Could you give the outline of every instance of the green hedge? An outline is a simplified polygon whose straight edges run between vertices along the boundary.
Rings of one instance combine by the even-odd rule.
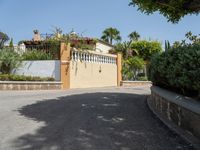
[[[53,55],[52,54],[41,51],[34,49],[35,50],[30,50],[24,53],[23,52],[22,59],[25,60],[53,60]]]
[[[55,79],[51,77],[43,77],[29,76],[20,75],[6,74],[0,74],[0,81],[55,81]]]
[[[155,55],[151,60],[149,71],[149,77],[155,86],[156,85],[163,87],[169,88],[176,91],[186,95],[195,96],[200,92],[200,44],[186,44],[188,45],[180,46],[175,48],[171,48],[167,51],[160,54]]]

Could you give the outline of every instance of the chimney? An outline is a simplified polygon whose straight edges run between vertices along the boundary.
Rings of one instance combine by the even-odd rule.
[[[41,41],[41,38],[38,30],[34,30],[33,33],[34,31],[34,36],[33,41]]]

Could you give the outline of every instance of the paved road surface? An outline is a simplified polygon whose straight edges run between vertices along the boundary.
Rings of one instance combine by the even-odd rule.
[[[0,92],[0,150],[177,150],[184,150],[193,149],[191,146],[161,123],[151,112],[148,108],[146,102],[146,97],[150,92],[148,87],[136,87],[134,88],[106,88],[60,91],[31,91],[27,92],[23,91],[19,92],[12,91]]]

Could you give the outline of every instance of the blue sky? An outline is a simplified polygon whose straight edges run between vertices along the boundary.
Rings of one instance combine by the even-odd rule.
[[[21,40],[28,40],[32,38],[34,29],[38,29],[42,33],[48,33],[52,32],[53,26],[61,27],[65,33],[70,32],[73,28],[77,33],[81,33],[85,36],[90,37],[101,37],[102,32],[105,28],[110,27],[114,27],[120,30],[123,40],[128,40],[127,35],[133,31],[138,31],[143,39],[153,39],[161,41],[168,40],[171,42],[178,40],[182,40],[186,32],[191,30],[195,35],[200,33],[200,16],[191,15],[193,16],[187,16],[181,20],[178,24],[173,24],[169,22],[161,15],[157,13],[153,15],[148,16],[139,12],[136,8],[128,6],[129,0],[0,0],[0,31],[4,32],[14,39],[14,44]]]

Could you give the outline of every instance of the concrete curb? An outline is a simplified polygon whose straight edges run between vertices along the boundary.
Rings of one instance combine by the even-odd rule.
[[[40,81],[42,82],[35,81],[37,82],[33,81],[0,81],[0,91],[3,90],[1,91],[10,90],[19,90],[17,91],[22,90],[61,90],[62,88],[62,82],[54,82]]]
[[[153,83],[150,81],[122,81],[121,80],[120,85],[124,87],[128,87],[141,86],[142,84],[142,86],[146,85],[150,85]]]
[[[56,81],[0,81],[0,84],[62,84],[62,82]]]
[[[162,114],[158,113],[152,106],[152,104],[150,96],[148,96],[147,99],[147,105],[154,115],[164,124],[171,130],[182,137],[183,139],[189,143],[191,143],[191,144],[194,148],[198,150],[199,148],[200,150],[200,144],[198,139],[193,136],[188,132],[186,132],[180,128],[172,122],[171,122],[163,117]]]

